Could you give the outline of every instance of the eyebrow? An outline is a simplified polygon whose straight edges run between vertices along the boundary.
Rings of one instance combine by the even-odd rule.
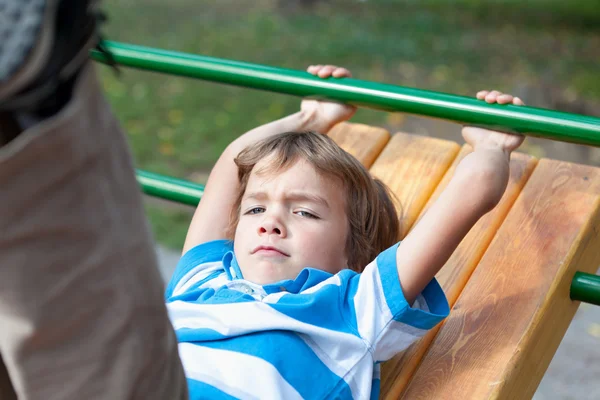
[[[330,208],[329,204],[326,199],[322,197],[317,195],[304,192],[291,192],[284,195],[285,199],[289,201],[307,201],[315,203],[320,204],[329,209]],[[268,199],[266,192],[259,191],[250,193],[248,195],[244,196],[244,200],[250,199],[263,200]]]

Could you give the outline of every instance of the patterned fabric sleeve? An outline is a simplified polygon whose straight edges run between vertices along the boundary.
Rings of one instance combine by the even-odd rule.
[[[398,243],[383,252],[360,274],[356,274],[349,279],[344,295],[344,314],[357,331],[360,336],[369,343],[375,362],[385,361],[402,351],[450,314],[447,300],[440,286],[435,278],[429,283],[411,307],[404,297],[397,272],[396,255]]]
[[[181,294],[193,284],[212,276],[215,272],[223,270],[222,261],[224,255],[233,250],[233,242],[226,240],[217,240],[201,244],[191,249],[182,256],[170,280],[165,293],[165,298],[167,301],[172,297]]]

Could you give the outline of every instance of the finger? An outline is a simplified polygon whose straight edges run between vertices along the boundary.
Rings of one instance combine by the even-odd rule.
[[[307,72],[309,72],[314,75],[316,75],[323,67],[323,65],[319,64],[315,65],[311,65],[309,68],[312,70]]]
[[[308,67],[307,72],[312,73],[310,74],[316,75],[318,72],[323,66],[321,65],[312,65]]]
[[[331,74],[336,68],[335,66],[331,65],[326,65],[318,71],[318,76],[322,78],[326,78],[330,76],[331,76]]]
[[[483,91],[479,91],[476,95],[476,98],[480,100],[482,100],[486,97],[489,92],[490,91],[485,90],[481,90]]]
[[[525,104],[519,97],[515,97],[513,100],[513,104],[516,105],[525,105]]]
[[[340,67],[338,67],[333,71],[332,76],[337,77],[335,78],[346,77],[351,77],[351,73],[348,69]]]
[[[502,94],[501,92],[494,90],[492,91],[486,95],[485,100],[485,101],[489,103],[493,103],[496,102],[498,96]]]
[[[505,104],[512,103],[513,99],[513,96],[509,94],[502,94],[498,96],[497,97],[497,103],[500,104]]]

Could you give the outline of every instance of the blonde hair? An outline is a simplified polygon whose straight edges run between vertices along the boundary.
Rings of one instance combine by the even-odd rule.
[[[349,268],[359,272],[381,252],[397,242],[400,230],[400,225],[392,194],[384,183],[372,177],[368,171],[358,160],[338,146],[330,137],[314,132],[285,132],[265,139],[241,151],[235,160],[238,169],[239,191],[233,207],[227,236],[232,240],[239,220],[241,202],[251,173],[258,162],[269,156],[273,155],[269,165],[256,172],[276,172],[290,168],[299,158],[307,161],[319,174],[337,179],[342,183],[345,190],[346,208],[349,230],[345,248]]]

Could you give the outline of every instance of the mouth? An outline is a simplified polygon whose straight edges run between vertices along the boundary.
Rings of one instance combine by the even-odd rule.
[[[259,254],[269,256],[282,256],[289,257],[289,254],[288,254],[281,250],[275,247],[271,246],[258,246],[253,250],[251,254]]]

